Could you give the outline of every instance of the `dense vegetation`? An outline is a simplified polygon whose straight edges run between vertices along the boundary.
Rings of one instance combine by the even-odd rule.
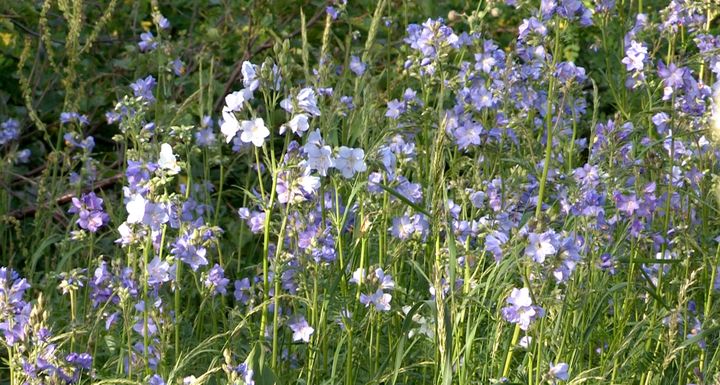
[[[0,3],[0,383],[12,385],[67,384],[558,384],[720,384],[720,179],[720,5],[714,0],[493,0],[445,2],[396,0],[362,1],[141,1],[39,0]]]

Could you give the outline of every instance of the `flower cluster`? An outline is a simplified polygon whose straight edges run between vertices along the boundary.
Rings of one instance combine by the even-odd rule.
[[[72,198],[72,205],[68,211],[69,213],[78,215],[78,218],[76,222],[80,227],[93,233],[97,232],[99,228],[105,225],[109,222],[109,216],[103,209],[103,199],[97,196],[94,192],[89,192],[91,193],[83,194],[78,200],[77,196]]]
[[[507,321],[518,325],[523,330],[527,331],[533,321],[544,316],[544,309],[536,305],[534,305],[528,288],[520,288],[522,289],[513,288],[513,289],[510,295],[507,299],[508,306],[502,308],[502,316]]]

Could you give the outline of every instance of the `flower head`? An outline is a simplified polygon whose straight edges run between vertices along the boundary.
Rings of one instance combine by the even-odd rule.
[[[304,316],[299,316],[292,321],[288,325],[293,332],[293,338],[292,336],[294,342],[303,341],[301,342],[309,343],[311,337],[314,332],[314,328],[310,327]]]
[[[357,173],[366,171],[367,167],[364,161],[364,153],[363,149],[357,148],[350,148],[343,146],[339,148],[338,153],[334,161],[334,167],[340,171],[344,178],[352,178]]]
[[[261,147],[265,143],[265,138],[269,136],[270,132],[267,127],[266,127],[262,118],[257,118],[252,120],[242,121],[240,125],[242,132],[240,137],[243,142],[247,143],[251,143],[257,147]]]
[[[109,215],[103,211],[103,199],[96,196],[95,192],[89,192],[91,193],[83,194],[79,200],[76,196],[72,198],[72,205],[68,211],[70,214],[78,214],[78,218],[76,222],[81,228],[94,233],[101,227],[105,225],[109,222]]]
[[[139,98],[143,101],[147,103],[152,103],[156,100],[153,94],[153,91],[157,83],[155,78],[151,74],[145,78],[136,80],[136,82],[130,84],[135,96]]]
[[[524,288],[520,289],[514,288],[507,300],[507,302],[510,306],[504,307],[502,310],[502,315],[505,320],[512,323],[518,324],[522,330],[528,330],[531,322],[537,318],[542,317],[544,313],[543,309],[538,306],[532,305],[532,299],[528,288]]]
[[[180,166],[178,165],[176,157],[173,153],[172,147],[167,143],[162,143],[161,148],[159,159],[157,163],[159,168],[166,171],[168,175],[174,175],[180,172]]]
[[[212,289],[212,295],[220,294],[225,295],[227,292],[227,286],[229,283],[229,279],[225,278],[224,274],[224,270],[219,264],[215,264],[209,271],[206,278],[204,282],[205,286]]]
[[[568,364],[564,363],[558,363],[557,365],[553,365],[551,362],[550,367],[549,374],[551,378],[563,381],[567,381],[569,377],[568,370]]]
[[[141,52],[148,52],[153,50],[157,47],[158,43],[155,39],[153,34],[150,32],[145,32],[140,34],[140,42],[138,42],[138,46]]]

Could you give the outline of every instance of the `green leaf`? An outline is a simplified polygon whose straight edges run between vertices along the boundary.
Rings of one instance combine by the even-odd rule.
[[[422,213],[431,218],[431,213],[423,208],[412,202],[405,197],[396,190],[390,187],[380,183],[378,184],[381,188],[397,198],[407,205],[411,207],[417,211]]]

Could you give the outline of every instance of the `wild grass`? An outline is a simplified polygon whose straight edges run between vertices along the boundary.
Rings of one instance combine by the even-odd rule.
[[[484,1],[440,15],[440,8],[400,1],[320,4],[185,2],[172,6],[155,2],[45,1],[40,4],[9,6],[2,13],[14,38],[2,53],[16,66],[1,112],[0,151],[4,165],[0,173],[0,329],[4,334],[0,383],[13,384],[490,384],[713,384],[720,381],[718,186],[720,7],[706,0],[640,3],[636,1]]]

